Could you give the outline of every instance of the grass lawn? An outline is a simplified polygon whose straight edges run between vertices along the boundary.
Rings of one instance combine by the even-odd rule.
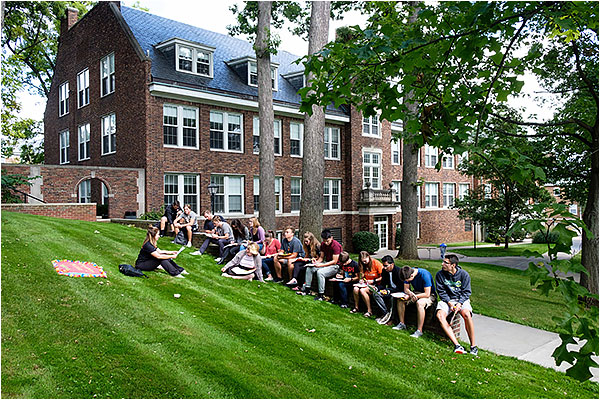
[[[520,243],[522,244],[509,244],[509,248],[505,249],[503,243],[501,246],[485,247],[474,249],[459,249],[451,250],[451,252],[473,257],[494,257],[517,256],[521,256],[524,250],[536,251],[543,254],[549,250],[546,244]]]
[[[579,383],[559,372],[522,361],[481,351],[479,357],[453,355],[450,342],[426,332],[421,341],[410,338],[407,332],[398,332],[333,305],[298,296],[281,285],[231,280],[220,277],[218,267],[210,256],[194,257],[184,252],[176,260],[191,273],[186,279],[175,279],[163,273],[149,272],[149,279],[127,277],[118,273],[118,263],[134,263],[144,236],[144,230],[115,224],[84,222],[2,212],[2,398],[598,398],[598,385],[590,382]],[[527,278],[489,267],[466,266],[477,287],[472,299],[477,312],[505,312],[530,318],[532,312],[519,308],[519,303],[533,294],[525,284],[507,288],[506,283]],[[73,278],[56,275],[50,263],[55,258],[97,262],[106,269],[109,279]],[[540,296],[539,302],[548,306],[535,313],[557,312],[555,304]],[[164,249],[177,249],[165,238],[158,243]],[[496,296],[511,289],[498,305]]]

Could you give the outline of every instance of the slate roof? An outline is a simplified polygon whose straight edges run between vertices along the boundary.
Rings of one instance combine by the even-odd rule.
[[[254,49],[250,42],[158,16],[139,10],[122,6],[121,11],[122,15],[140,46],[144,54],[149,54],[152,61],[152,71],[153,78],[158,80],[173,81],[209,90],[233,92],[246,98],[250,96],[256,99],[259,90],[246,84],[232,68],[228,66],[225,62],[242,57],[255,57]],[[167,59],[160,50],[156,50],[154,46],[173,38],[178,38],[199,43],[216,48],[213,54],[213,79],[183,72],[176,71],[174,62]],[[280,50],[277,55],[271,57],[271,62],[278,63],[278,91],[272,93],[274,101],[299,104],[300,98],[295,89],[282,75],[303,70],[303,66],[292,63],[300,57],[285,51]]]

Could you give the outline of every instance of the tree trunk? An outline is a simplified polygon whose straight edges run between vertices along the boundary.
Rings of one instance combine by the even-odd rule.
[[[301,236],[306,230],[319,237],[323,224],[323,194],[324,160],[323,148],[324,144],[325,112],[323,107],[312,106],[312,115],[305,115],[305,125],[303,149],[302,178],[302,195],[299,227]],[[330,10],[330,1],[316,1],[311,3],[311,16],[309,32],[309,54],[314,54],[322,49],[328,41]],[[309,85],[314,76],[310,73],[307,77],[307,85]]]
[[[401,201],[402,223],[399,242],[400,246],[397,257],[403,259],[419,259],[417,246],[418,222],[418,210],[419,200],[417,196],[417,186],[418,181],[417,170],[418,154],[419,148],[411,143],[404,141],[403,150],[403,171],[401,189]],[[411,91],[404,97],[404,102],[413,118],[417,118],[418,104],[409,102],[413,97],[413,92]],[[410,24],[415,23],[420,8],[416,8],[410,17],[408,23]],[[411,2],[411,6],[417,3]]]
[[[598,277],[599,260],[598,256],[599,250],[599,228],[598,221],[599,215],[598,211],[599,203],[599,166],[598,143],[598,122],[596,119],[595,131],[595,135],[592,135],[593,144],[591,154],[592,159],[591,174],[589,185],[588,196],[582,218],[592,235],[587,235],[584,230],[582,238],[582,264],[589,273],[589,277],[582,273],[580,283],[592,294],[599,294]],[[598,306],[598,300],[590,299],[590,302]]]
[[[271,12],[272,3],[268,1],[260,1],[258,5],[258,24],[255,48],[257,61],[258,97],[260,136],[260,150],[259,159],[260,173],[259,178],[260,182],[259,195],[259,218],[263,227],[267,230],[276,230],[275,211],[274,168],[274,129],[273,96],[271,78],[271,67],[269,47]]]

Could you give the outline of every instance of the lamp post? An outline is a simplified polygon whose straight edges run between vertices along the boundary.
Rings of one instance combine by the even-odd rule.
[[[211,212],[214,216],[215,213],[214,206],[214,197],[217,191],[218,187],[219,186],[213,183],[210,183],[207,188],[208,188],[208,191],[211,196]]]

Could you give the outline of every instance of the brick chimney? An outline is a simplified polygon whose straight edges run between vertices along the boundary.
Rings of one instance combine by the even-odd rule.
[[[68,31],[78,20],[78,12],[77,8],[67,7],[65,13],[65,15],[61,21],[60,30],[60,34],[62,35]]]

